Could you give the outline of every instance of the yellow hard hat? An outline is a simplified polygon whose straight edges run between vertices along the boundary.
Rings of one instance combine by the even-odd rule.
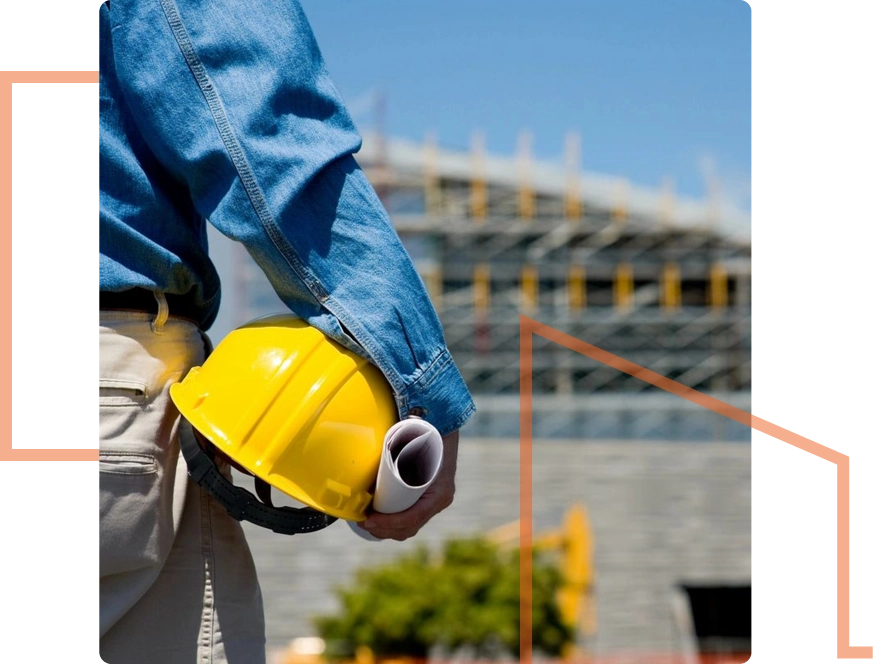
[[[255,320],[227,334],[201,367],[193,367],[181,383],[172,385],[169,394],[184,418],[225,456],[255,476],[297,500],[327,515],[353,521],[363,520],[370,503],[386,431],[397,421],[397,411],[389,383],[377,367],[325,336],[322,332],[291,315],[277,315]]]

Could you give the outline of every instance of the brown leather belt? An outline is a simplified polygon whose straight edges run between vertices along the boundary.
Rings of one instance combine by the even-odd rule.
[[[100,310],[115,310],[132,311],[156,315],[158,311],[158,304],[153,291],[141,288],[135,288],[116,292],[100,291]],[[183,295],[165,294],[167,301],[170,316],[185,318],[195,323],[199,321],[201,312],[191,304],[189,296]]]

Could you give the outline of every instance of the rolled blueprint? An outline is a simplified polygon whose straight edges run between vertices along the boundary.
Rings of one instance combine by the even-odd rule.
[[[413,416],[394,425],[386,432],[374,493],[373,510],[383,513],[396,513],[406,510],[414,504],[434,481],[442,465],[443,451],[442,439],[435,427],[423,420]],[[353,522],[348,522],[353,531],[362,537],[371,541],[379,541]]]

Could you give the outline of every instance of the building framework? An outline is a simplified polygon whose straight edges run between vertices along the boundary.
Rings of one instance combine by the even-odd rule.
[[[751,256],[749,215],[719,199],[717,183],[710,183],[710,196],[701,200],[676,196],[669,181],[659,190],[635,186],[624,179],[581,172],[579,138],[568,135],[564,164],[536,162],[531,154],[532,137],[522,133],[515,157],[487,156],[482,135],[474,135],[470,151],[442,150],[431,137],[420,144],[368,134],[358,160],[386,207],[425,284],[443,323],[447,344],[479,405],[477,435],[513,435],[511,411],[517,413],[519,313],[524,314],[692,387],[748,409],[751,386]],[[548,437],[598,437],[748,439],[748,432],[690,411],[674,397],[671,406],[650,385],[537,337],[534,341],[534,389],[540,421],[538,434]],[[260,288],[248,286],[258,271],[244,270],[240,285],[258,310]]]

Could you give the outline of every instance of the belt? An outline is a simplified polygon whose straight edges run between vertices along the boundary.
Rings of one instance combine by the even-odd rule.
[[[153,291],[141,288],[135,288],[122,291],[114,292],[100,291],[100,310],[119,310],[134,311],[156,315],[158,311],[158,304]],[[202,312],[191,303],[189,296],[185,295],[165,294],[170,316],[185,318],[195,323],[199,321]]]

